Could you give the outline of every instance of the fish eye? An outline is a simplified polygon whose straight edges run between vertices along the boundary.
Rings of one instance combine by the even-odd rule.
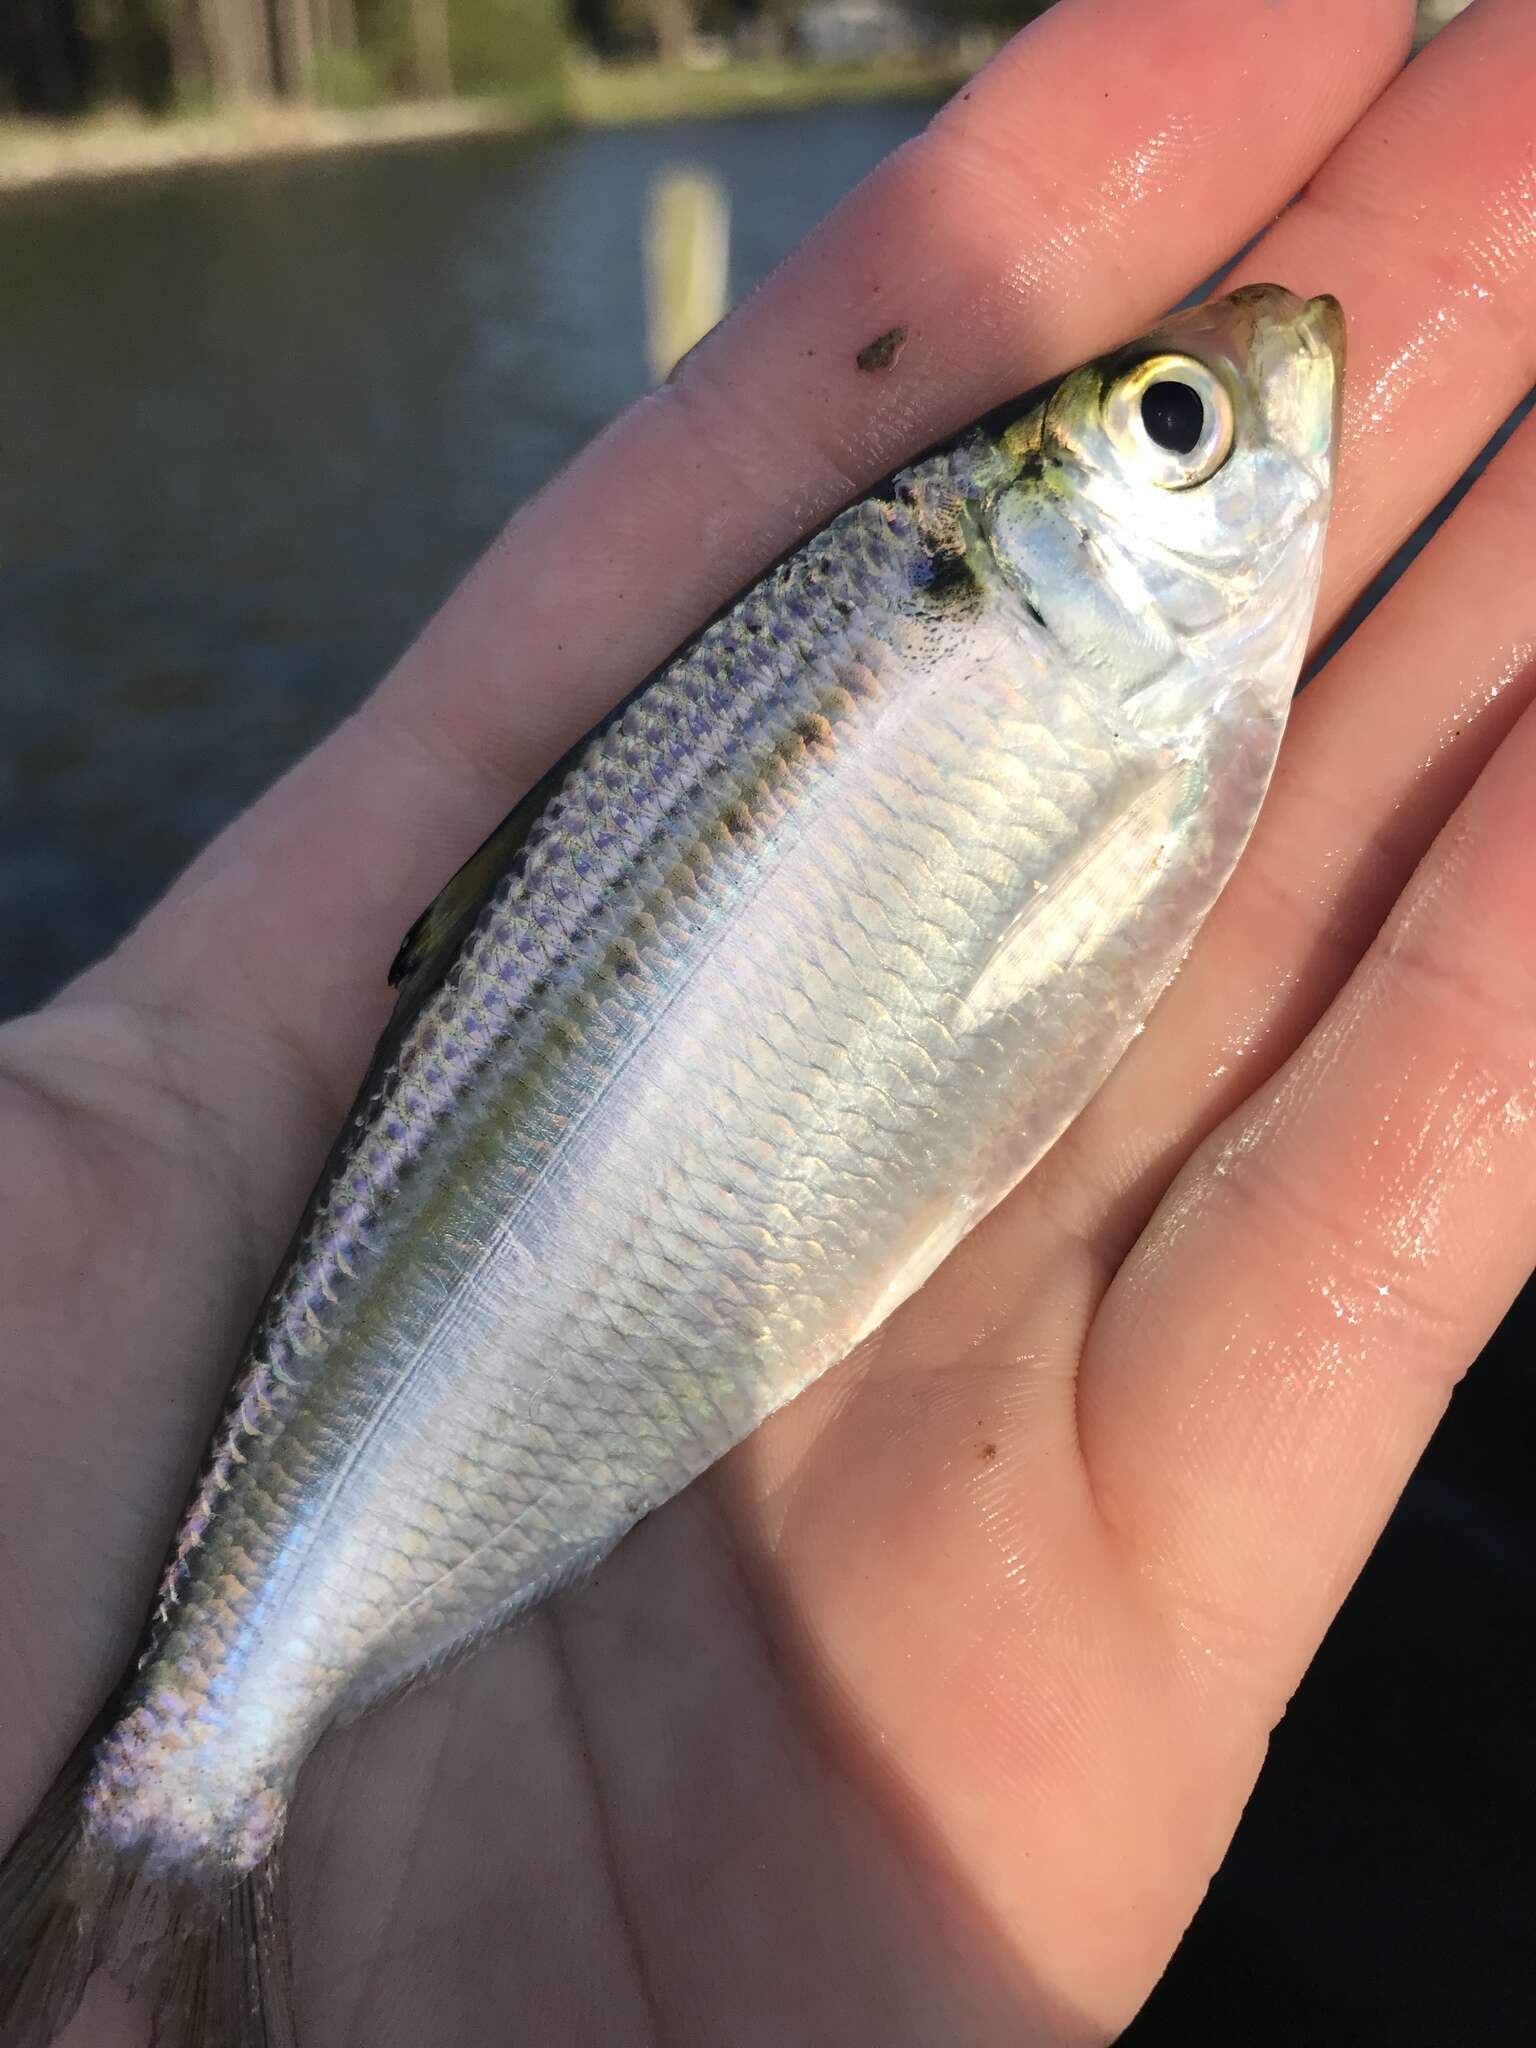
[[[1188,384],[1173,380],[1161,380],[1146,387],[1141,396],[1142,424],[1150,439],[1159,447],[1169,452],[1187,456],[1197,447],[1204,431],[1206,411],[1201,395]]]
[[[1149,358],[1121,375],[1110,388],[1103,402],[1103,424],[1110,441],[1129,466],[1158,488],[1178,490],[1206,481],[1218,471],[1231,452],[1235,432],[1232,402],[1223,381],[1203,363],[1189,356],[1162,354]]]

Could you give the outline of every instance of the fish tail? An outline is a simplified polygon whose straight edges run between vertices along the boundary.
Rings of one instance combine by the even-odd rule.
[[[83,1799],[93,1745],[82,1743],[0,1864],[0,2048],[47,2048],[75,2014],[92,1974],[101,1966],[129,1985],[159,1979],[153,2048],[295,2048],[286,1926],[280,1903],[280,1853],[276,1848],[251,1871],[215,1882],[150,1871],[140,1852],[115,1853],[92,1836]]]
[[[0,2048],[44,2048],[72,2017],[96,1964],[108,1921],[111,1886],[87,1866],[82,1793],[90,1757],[82,1743],[0,1864]]]
[[[286,1917],[282,1908],[280,1848],[275,1848],[254,1869],[242,1874],[213,1909],[172,1925],[165,1939],[171,1947],[171,1961],[161,1986],[153,2048],[295,2048]]]

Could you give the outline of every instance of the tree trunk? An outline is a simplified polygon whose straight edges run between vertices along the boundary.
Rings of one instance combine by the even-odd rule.
[[[88,98],[92,67],[92,54],[74,0],[0,0],[0,74],[13,102],[22,111],[64,116],[80,111]]]
[[[206,92],[211,82],[209,61],[200,0],[167,0],[165,11],[172,98],[196,99]]]
[[[324,25],[322,16],[323,0],[276,0],[274,12],[279,58],[279,86],[288,96],[305,97],[310,89],[315,58],[319,49],[325,47]]]
[[[332,49],[350,51],[355,50],[358,42],[355,0],[317,0],[324,46]]]
[[[447,0],[410,0],[415,78],[418,91],[427,98],[447,98],[454,88]]]
[[[686,59],[694,32],[692,0],[650,0],[650,9],[658,56],[664,64],[680,65]]]
[[[177,38],[192,10],[192,0],[72,0],[68,7],[50,0],[55,15],[74,14],[88,54],[91,99],[113,103],[133,103],[151,109],[163,108],[169,101],[176,72]]]
[[[232,100],[269,99],[275,94],[276,82],[272,28],[266,0],[198,0],[212,86],[218,96]]]

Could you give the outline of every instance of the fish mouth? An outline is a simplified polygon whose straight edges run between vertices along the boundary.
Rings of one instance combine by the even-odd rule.
[[[1347,333],[1345,317],[1340,303],[1333,295],[1324,294],[1308,299],[1302,310],[1302,319],[1314,337],[1320,339],[1331,354],[1337,376],[1342,378],[1347,358]]]
[[[1293,452],[1321,465],[1319,476],[1329,489],[1340,440],[1347,345],[1346,319],[1340,301],[1328,293],[1305,299],[1274,283],[1241,286],[1223,303],[1242,315],[1228,344],[1231,359],[1266,396],[1260,400],[1269,418],[1269,427]]]
[[[1341,436],[1344,374],[1347,356],[1347,333],[1345,317],[1339,301],[1331,295],[1322,294],[1308,300],[1302,310],[1302,324],[1320,353],[1325,347],[1332,363],[1332,393],[1330,447],[1336,456]]]

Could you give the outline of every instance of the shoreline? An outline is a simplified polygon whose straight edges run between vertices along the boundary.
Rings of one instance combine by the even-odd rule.
[[[0,126],[0,195],[49,187],[160,173],[181,173],[239,163],[445,139],[480,133],[518,132],[535,124],[512,107],[476,102],[412,102],[360,111],[277,105],[161,119],[118,113],[88,116],[72,123],[9,121]]]
[[[753,61],[710,70],[670,70],[657,65],[575,66],[563,105],[539,109],[513,99],[463,99],[391,103],[367,109],[337,109],[290,101],[234,107],[203,115],[154,117],[117,110],[61,122],[13,118],[0,121],[0,195],[61,185],[467,137],[729,117],[750,113],[942,96],[962,84],[977,66],[948,58],[808,66]]]

